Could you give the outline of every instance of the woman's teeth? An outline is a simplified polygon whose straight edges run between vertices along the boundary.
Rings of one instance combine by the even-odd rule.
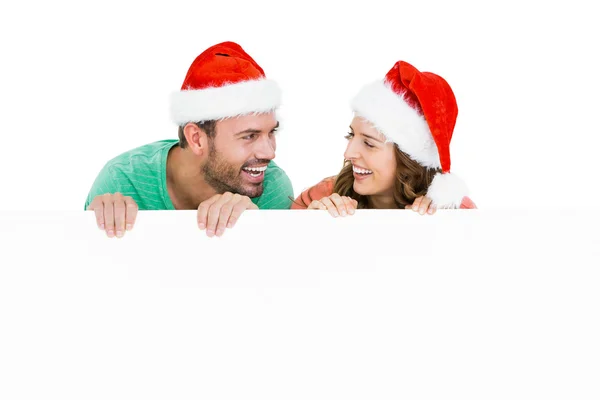
[[[370,170],[364,169],[356,167],[353,167],[353,172],[360,174],[369,174],[374,173]]]

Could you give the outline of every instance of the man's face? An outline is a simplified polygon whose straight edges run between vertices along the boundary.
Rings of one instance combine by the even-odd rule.
[[[209,139],[210,150],[208,159],[202,170],[207,182],[220,193],[227,192],[238,193],[252,198],[260,196],[263,192],[264,173],[270,161],[275,158],[276,143],[275,130],[279,125],[273,113],[258,115],[251,115],[225,119],[217,122],[215,135],[213,139]]]

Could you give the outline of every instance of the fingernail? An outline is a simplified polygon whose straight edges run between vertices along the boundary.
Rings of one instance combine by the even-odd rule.
[[[207,230],[206,232],[209,237],[213,236],[214,235],[214,231],[212,230]]]
[[[412,207],[413,211],[416,211],[417,210],[417,206],[415,205]]]
[[[433,214],[433,209],[429,209],[428,212],[429,214]]]
[[[130,231],[132,228],[132,224],[127,224],[126,226],[126,230]]]
[[[99,227],[99,229],[104,230],[105,226],[104,224],[100,224]]]
[[[216,235],[220,237],[223,233],[223,230],[222,229],[218,229],[216,233]]]
[[[228,228],[232,228],[233,226],[233,224],[232,223],[228,223],[227,226]]]
[[[107,233],[109,237],[112,237],[114,235],[114,231],[113,230],[109,230]]]
[[[205,224],[203,223],[199,223],[198,225],[199,229],[203,230],[205,228]]]
[[[341,215],[344,216],[346,216],[346,212],[345,211],[341,211]]]
[[[119,230],[116,232],[116,236],[119,237],[119,238],[123,236],[123,232]]]

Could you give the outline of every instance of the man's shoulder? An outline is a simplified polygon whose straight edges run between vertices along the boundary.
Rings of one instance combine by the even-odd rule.
[[[265,180],[268,181],[286,180],[289,181],[289,178],[287,174],[284,169],[279,166],[275,161],[271,160],[267,166],[267,170],[265,172]]]
[[[107,162],[105,167],[115,172],[120,172],[125,173],[134,169],[138,170],[146,168],[152,168],[162,163],[165,152],[178,143],[178,140],[166,139],[145,144],[123,152],[112,158]]]
[[[271,160],[267,166],[267,171],[270,172],[277,172],[281,171],[281,172],[285,173],[283,169],[273,160]]]
[[[291,181],[283,169],[272,160],[267,166],[267,170],[265,171],[264,190],[262,195],[251,199],[252,201],[262,209],[289,209],[290,207],[293,196],[293,187]]]

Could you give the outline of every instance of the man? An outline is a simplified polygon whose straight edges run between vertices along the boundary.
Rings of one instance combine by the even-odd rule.
[[[293,196],[292,185],[286,173],[274,163],[276,144],[275,133],[279,125],[275,114],[280,104],[281,93],[277,83],[267,79],[263,70],[237,43],[223,42],[209,48],[196,58],[190,67],[179,92],[173,93],[171,100],[171,113],[173,121],[179,126],[179,140],[162,140],[139,147],[115,157],[106,164],[97,177],[87,197],[85,208],[94,211],[99,228],[105,230],[108,237],[121,237],[134,226],[138,210],[184,210],[197,209],[198,226],[209,236],[221,236],[227,228],[232,228],[244,210],[251,209],[290,209]]]

